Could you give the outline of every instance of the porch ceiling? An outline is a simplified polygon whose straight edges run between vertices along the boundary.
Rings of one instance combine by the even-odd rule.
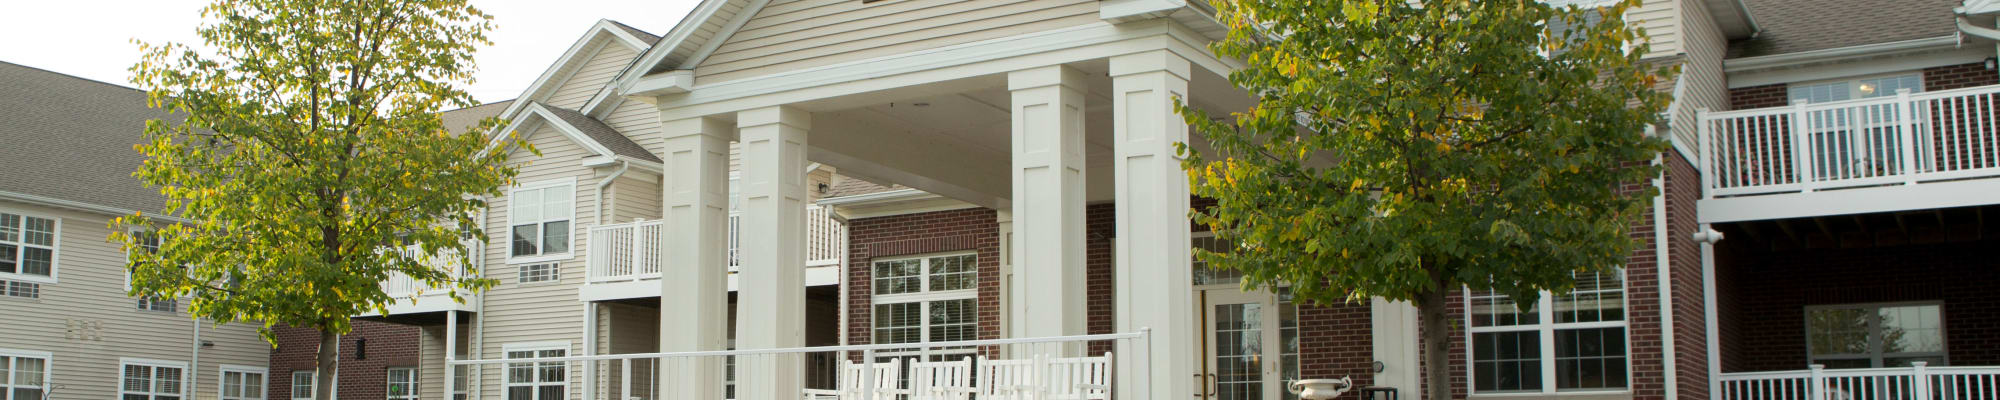
[[[1751,246],[1779,251],[1802,249],[1850,248],[1914,244],[1973,241],[1996,237],[2000,232],[2000,205],[1861,214],[1749,221],[1716,224],[1717,229],[1723,231],[1727,240],[1748,242]]]

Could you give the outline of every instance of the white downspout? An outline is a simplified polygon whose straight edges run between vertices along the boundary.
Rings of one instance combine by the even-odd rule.
[[[600,225],[604,224],[606,219],[604,215],[604,206],[606,202],[603,196],[605,189],[628,170],[630,166],[630,162],[625,160],[620,160],[620,167],[597,184],[594,193],[596,201],[594,207],[594,211],[596,223]]]
[[[1653,198],[1653,216],[1655,259],[1659,294],[1662,341],[1663,379],[1664,394],[1666,399],[1677,399],[1678,386],[1676,365],[1674,311],[1672,299],[1671,260],[1669,256],[1669,234],[1666,201],[1667,194],[1664,178],[1667,172],[1664,154],[1657,155],[1653,164],[1662,168],[1659,176],[1653,179],[1653,184],[1660,195]]]
[[[1701,252],[1704,294],[1705,320],[1708,348],[1709,390],[1712,398],[1721,393],[1720,374],[1721,376],[1720,359],[1719,318],[1717,300],[1716,278],[1714,254],[1714,243],[1722,240],[1724,235],[1707,224],[1701,224],[1692,238],[1700,244]]]
[[[475,360],[482,358],[483,350],[483,336],[485,315],[483,311],[485,292],[475,296],[474,310],[475,316],[471,330],[471,344],[467,354],[469,358]],[[481,398],[483,381],[483,374],[480,367],[468,367],[469,374],[467,388],[469,398]],[[481,277],[487,276],[486,265],[486,254],[485,247],[490,243],[482,243],[480,251],[474,253],[478,257],[473,261]],[[482,209],[480,212],[481,230],[486,226],[488,210]]]
[[[185,375],[186,381],[183,392],[185,397],[192,399],[196,394],[196,389],[198,385],[198,376],[201,369],[199,362],[199,354],[201,347],[201,319],[197,317],[191,319],[193,328],[193,342],[191,346],[190,369]]]

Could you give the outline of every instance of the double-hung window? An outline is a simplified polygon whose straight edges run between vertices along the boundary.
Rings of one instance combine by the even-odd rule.
[[[567,363],[561,362],[525,362],[507,364],[505,380],[505,400],[562,400],[568,397]],[[509,359],[559,357],[566,356],[568,344],[535,344],[516,346],[506,346],[505,357]]]
[[[265,393],[267,371],[265,368],[242,366],[223,366],[220,370],[221,381],[220,400],[262,400],[266,398]]]
[[[1815,176],[1830,179],[1858,178],[1881,175],[1899,168],[1901,155],[1899,135],[1902,125],[1895,105],[1879,104],[1811,111],[1804,119],[1809,124],[1811,159]],[[1793,102],[1821,103],[1891,96],[1904,89],[1914,93],[1923,91],[1922,75],[1918,73],[1895,74],[1788,85],[1788,99]]]
[[[1577,284],[1569,295],[1553,296],[1545,291],[1525,313],[1509,296],[1489,291],[1468,292],[1467,300],[1471,355],[1470,375],[1473,393],[1544,393],[1582,391],[1623,391],[1629,387],[1629,370],[1626,307],[1622,270],[1615,269],[1599,273],[1583,272],[1573,274]]]
[[[509,199],[509,262],[521,263],[560,260],[568,258],[571,249],[574,214],[575,179],[561,179],[518,186],[512,190]]]
[[[316,379],[314,371],[293,371],[290,386],[292,400],[312,400],[316,387]]]
[[[0,280],[8,279],[32,282],[55,283],[60,225],[59,219],[4,211],[0,211]]]
[[[50,366],[51,353],[0,349],[0,400],[41,400],[48,391],[48,380],[50,373]]]
[[[120,388],[120,400],[181,400],[183,395],[183,376],[187,367],[187,363],[181,362],[129,359],[121,359],[122,381]]]
[[[386,373],[386,391],[388,400],[418,400],[418,381],[416,370],[412,368],[387,368]]]
[[[1946,365],[1945,334],[1942,324],[1941,305],[1935,302],[1914,303],[1811,306],[1805,310],[1810,363],[1824,365],[1830,368],[1867,368],[1908,367],[1912,362],[1925,361],[1931,366]]]
[[[976,339],[977,307],[977,257],[972,252],[904,258],[877,260],[872,263],[873,307],[873,332],[874,344],[959,341]]]
[[[177,300],[172,298],[163,298],[147,296],[143,296],[137,299],[137,309],[149,311],[170,312],[177,312]],[[149,254],[156,253],[161,245],[161,240],[155,232],[149,231],[135,231],[131,233],[138,243],[138,250]],[[129,268],[134,268],[128,265],[126,288],[131,289],[131,273]],[[127,259],[131,259],[130,254]]]
[[[471,372],[468,365],[456,365],[451,367],[455,370],[451,384],[451,400],[466,400],[468,397],[468,376]]]

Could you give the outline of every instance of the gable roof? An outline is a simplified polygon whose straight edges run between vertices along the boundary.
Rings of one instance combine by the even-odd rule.
[[[596,118],[585,115],[574,110],[537,104],[558,118],[560,122],[578,131],[614,155],[631,157],[637,159],[655,162],[661,162],[659,158],[618,131]]]
[[[603,41],[626,46],[636,51],[644,51],[658,42],[660,38],[625,24],[606,19],[601,19],[595,23],[554,62],[525,89],[508,108],[499,115],[506,118],[513,118],[530,102],[543,100],[550,96],[568,76],[562,72],[577,68],[589,61],[590,52],[586,50]],[[585,112],[594,111],[586,107]],[[599,104],[593,101],[592,106]]]
[[[1744,0],[1745,5],[1761,30],[1754,38],[1730,42],[1727,58],[1741,58],[1840,48],[1863,45],[1952,36],[1957,34],[1954,9],[1961,5],[1960,0]]]
[[[546,124],[597,156],[610,157],[628,157],[636,160],[659,163],[660,158],[601,121],[576,111],[535,102],[517,102],[521,112],[509,121],[509,125],[503,128],[502,132],[526,132],[529,136],[538,130],[532,129]],[[498,149],[504,151],[512,149],[511,141],[504,140],[510,135],[497,135],[481,153]]]
[[[497,116],[515,101],[510,99],[469,107],[446,111],[439,113],[440,117],[445,128],[455,134],[463,134],[467,130],[474,127],[479,121],[489,117]]]
[[[635,63],[617,76],[614,80],[621,92],[629,90],[641,77],[658,71],[684,69],[692,69],[739,29],[772,0],[703,0],[656,44],[639,56]]]
[[[0,111],[0,168],[0,198],[49,204],[65,204],[69,207],[109,213],[156,212],[165,206],[165,198],[132,176],[145,158],[133,146],[143,142],[143,127],[148,119],[169,118],[169,113],[146,106],[145,93],[131,88],[71,76],[12,63],[0,62]]]

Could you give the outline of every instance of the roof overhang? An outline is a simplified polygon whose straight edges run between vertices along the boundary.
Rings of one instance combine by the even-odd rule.
[[[510,124],[500,132],[521,132],[526,131],[528,136],[523,136],[519,139],[525,140],[538,130],[534,129],[544,125],[553,127],[574,142],[599,157],[619,157],[616,153],[585,134],[580,129],[557,116],[544,105],[538,102],[522,102],[515,105],[521,107],[516,116],[510,119]],[[494,135],[486,147],[478,154],[481,158],[488,152],[496,150],[505,151],[511,149],[510,140],[511,135]]]
[[[1729,39],[1744,39],[1752,37],[1760,30],[1743,0],[1701,0],[1722,33]]]
[[[866,194],[821,199],[815,203],[831,208],[835,214],[844,219],[858,219],[972,208],[978,208],[978,205],[959,201],[916,189],[900,189]]]
[[[673,28],[663,36],[662,40],[640,55],[634,64],[618,74],[613,81],[619,93],[633,93],[642,79],[655,73],[677,70],[690,70],[701,62],[767,4],[771,0],[704,0]]]
[[[1958,35],[1871,44],[1819,50],[1723,60],[1726,73],[1738,73],[1830,63],[1922,53],[1955,49],[1960,43]]]

